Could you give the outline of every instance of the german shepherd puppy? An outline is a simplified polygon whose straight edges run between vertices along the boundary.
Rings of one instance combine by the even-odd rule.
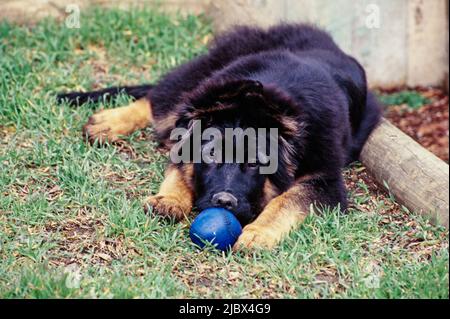
[[[328,34],[312,26],[300,24],[282,24],[266,30],[252,27],[238,27],[216,38],[208,52],[172,70],[155,85],[111,88],[96,92],[59,94],[58,99],[71,104],[81,104],[87,101],[95,101],[124,92],[135,98],[135,102],[127,106],[101,111],[93,115],[82,129],[89,141],[116,141],[121,137],[151,124],[161,145],[172,147],[175,142],[170,137],[173,128],[184,128],[190,133],[196,120],[201,121],[202,130],[213,127],[222,131],[226,128],[274,128],[278,129],[277,170],[271,174],[260,174],[261,161],[170,163],[158,194],[149,197],[145,204],[158,214],[173,217],[179,220],[189,215],[194,207],[200,210],[210,207],[224,207],[232,211],[245,227],[234,248],[272,248],[287,234],[304,220],[314,203],[346,210],[347,200],[341,170],[345,165],[357,159],[366,140],[380,119],[380,108],[373,94],[368,91],[364,69],[357,61],[340,50]],[[207,147],[202,141],[200,148]]]

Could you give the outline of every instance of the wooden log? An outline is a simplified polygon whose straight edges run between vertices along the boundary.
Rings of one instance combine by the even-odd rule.
[[[369,138],[361,153],[361,161],[381,185],[387,186],[397,201],[406,207],[411,211],[428,216],[431,220],[448,228],[449,224],[449,165],[424,148],[389,122],[383,118],[380,124],[374,131]]]

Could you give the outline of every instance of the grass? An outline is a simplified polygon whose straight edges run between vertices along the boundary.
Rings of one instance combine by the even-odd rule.
[[[418,109],[423,106],[429,103],[431,101],[416,91],[410,90],[402,90],[404,91],[397,92],[390,94],[382,94],[378,96],[381,103],[387,106],[392,105],[399,105],[406,104],[409,108],[414,109]]]
[[[300,229],[292,233],[275,251],[250,254],[221,254],[211,251],[197,251],[188,238],[189,221],[174,224],[143,213],[140,201],[159,187],[167,157],[156,151],[151,129],[136,133],[120,145],[100,148],[88,146],[81,138],[81,127],[96,106],[90,105],[77,108],[55,105],[55,93],[62,90],[89,89],[111,85],[153,82],[167,70],[203,51],[212,31],[202,17],[169,16],[153,11],[94,11],[82,15],[81,29],[67,29],[62,22],[48,19],[30,27],[0,22],[0,298],[139,298],[194,297],[377,298],[448,298],[448,232],[403,209],[392,198],[373,186],[363,166],[357,165],[345,171],[351,205],[346,215],[333,210],[311,215]],[[128,99],[124,96],[102,107],[112,107],[126,103]]]

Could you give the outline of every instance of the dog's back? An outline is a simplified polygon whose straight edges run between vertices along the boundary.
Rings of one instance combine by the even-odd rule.
[[[101,91],[84,93],[78,92],[59,95],[60,100],[66,99],[71,103],[83,103],[89,100],[98,101],[107,94],[110,98],[120,92],[124,92],[136,98],[146,97],[151,101],[153,117],[156,125],[162,122],[167,123],[167,117],[172,115],[175,108],[182,100],[187,95],[198,87],[203,82],[224,70],[231,65],[254,55],[262,54],[266,52],[288,52],[297,56],[301,59],[313,59],[326,68],[347,98],[349,118],[351,125],[352,137],[346,162],[356,160],[368,136],[380,119],[380,109],[375,98],[367,91],[365,72],[359,63],[353,58],[345,54],[335,43],[329,34],[313,26],[302,24],[282,24],[265,30],[260,28],[241,26],[219,36],[213,41],[207,54],[198,57],[176,68],[163,77],[155,86],[146,85],[135,87],[123,87],[109,88]],[[168,136],[168,126],[163,133],[158,135],[162,143]],[[252,74],[252,65],[247,65],[246,73]],[[287,79],[290,72],[285,72]]]
[[[313,26],[302,24],[282,24],[265,30],[261,28],[249,27],[238,27],[217,37],[212,44],[208,53],[176,69],[164,77],[150,93],[155,119],[164,119],[183,99],[202,84],[213,79],[219,80],[227,75],[234,77],[239,76],[251,78],[257,76],[262,64],[273,64],[262,66],[269,70],[271,78],[263,78],[268,82],[275,82],[279,85],[296,90],[296,86],[293,73],[294,69],[285,66],[290,63],[289,54],[297,56],[299,61],[312,60],[330,75],[348,100],[348,111],[352,137],[349,143],[346,163],[356,160],[368,136],[380,119],[380,109],[375,98],[367,91],[366,77],[363,67],[353,58],[342,51],[335,43],[329,34]],[[315,74],[311,74],[311,79],[307,77],[299,77],[306,81],[313,80]],[[162,134],[161,139],[167,138],[167,134]],[[268,61],[271,56],[273,61]]]

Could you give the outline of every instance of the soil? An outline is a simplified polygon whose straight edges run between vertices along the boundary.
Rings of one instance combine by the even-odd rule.
[[[404,132],[437,156],[447,162],[449,161],[449,99],[448,94],[439,89],[431,88],[416,88],[414,89],[428,99],[429,103],[417,109],[412,109],[405,104],[401,105],[387,106],[385,110],[385,117]],[[384,94],[396,92],[394,90],[381,92]]]

